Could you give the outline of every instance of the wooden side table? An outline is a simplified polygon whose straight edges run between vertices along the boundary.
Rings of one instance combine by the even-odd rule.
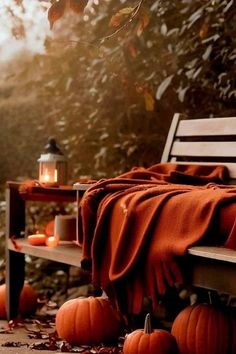
[[[69,203],[79,201],[79,197],[83,194],[85,189],[80,190],[76,190],[72,187],[66,186],[62,186],[57,188],[47,187],[43,187],[33,186],[28,192],[21,193],[20,190],[21,183],[15,182],[7,182],[6,195],[6,276],[7,298],[7,319],[9,320],[14,318],[18,315],[19,296],[24,284],[25,274],[25,254],[80,267],[81,255],[81,248],[74,242],[64,244],[60,242],[57,247],[52,248],[45,246],[34,246],[30,245],[24,236],[25,234],[26,223],[25,219],[26,213],[26,201],[54,202],[67,202]]]

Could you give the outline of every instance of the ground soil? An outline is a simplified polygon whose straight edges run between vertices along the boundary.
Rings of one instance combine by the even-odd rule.
[[[89,346],[73,347],[64,341],[58,338],[55,331],[54,316],[51,320],[47,318],[46,320],[42,318],[41,319],[35,318],[22,320],[18,323],[12,325],[12,323],[5,320],[0,320],[0,353],[27,354],[41,354],[64,353],[98,354],[100,353],[107,354],[122,354],[122,345],[117,346]]]

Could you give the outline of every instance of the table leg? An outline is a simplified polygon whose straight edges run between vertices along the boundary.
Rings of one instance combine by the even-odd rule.
[[[25,229],[25,203],[22,199],[19,193],[18,188],[14,187],[9,187],[6,191],[6,290],[7,294],[6,299],[6,305],[7,319],[10,320],[17,317],[20,293],[22,289],[24,283],[25,271],[25,265],[24,254],[17,252],[9,250],[8,246],[9,242],[12,242],[11,238],[16,241],[17,246],[17,238],[22,237],[24,233]]]

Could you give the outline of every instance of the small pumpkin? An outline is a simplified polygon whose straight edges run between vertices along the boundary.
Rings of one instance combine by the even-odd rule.
[[[109,299],[101,297],[93,297],[92,296],[85,298],[77,298],[66,301],[58,310],[55,323],[58,336],[73,345],[86,345],[104,343],[115,339],[119,336],[121,328],[121,318],[119,314],[112,306]]]
[[[25,283],[20,294],[19,305],[18,313],[23,317],[27,316],[28,315],[34,314],[37,308],[37,295],[35,291],[31,285],[27,283]],[[0,318],[6,319],[6,285],[5,283],[1,285],[0,286]]]
[[[197,305],[188,306],[178,314],[174,321],[173,321],[171,333],[175,336],[179,349],[180,354],[236,354],[236,323],[234,318],[228,314],[225,310],[217,308],[209,304],[195,304]]]
[[[177,354],[178,350],[175,338],[169,332],[165,330],[159,329],[152,330],[150,318],[150,314],[147,314],[145,320],[144,329],[138,329],[128,334],[125,339],[123,349],[123,354]]]
[[[54,229],[55,219],[54,219],[50,221],[46,224],[45,229],[44,231],[46,236],[48,237],[54,235]]]

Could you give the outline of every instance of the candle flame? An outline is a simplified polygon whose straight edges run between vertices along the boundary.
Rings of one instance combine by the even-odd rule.
[[[45,182],[49,182],[50,180],[50,176],[47,169],[46,170],[46,171],[44,175],[43,176]]]

